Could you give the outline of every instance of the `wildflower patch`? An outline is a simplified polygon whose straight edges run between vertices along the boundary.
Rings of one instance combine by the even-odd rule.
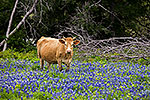
[[[60,72],[57,65],[53,65],[53,70],[49,71],[45,69],[41,71],[39,68],[34,68],[39,65],[39,61],[32,62],[24,60],[20,61],[21,60],[16,60],[8,61],[6,60],[0,64],[0,99],[8,99],[12,100],[16,99],[27,100],[31,99],[42,100],[50,100],[52,99],[65,100],[69,99],[74,100],[79,100],[79,99],[83,100],[100,99],[104,100],[105,99],[109,100],[116,99],[123,100],[128,99],[126,100],[137,99],[150,99],[150,66],[148,66],[137,64],[133,64],[124,62],[120,63],[116,63],[102,64],[98,62],[90,63],[84,63],[77,61],[72,62],[71,66],[70,71],[66,73],[65,71]],[[43,67],[46,68],[47,66]]]

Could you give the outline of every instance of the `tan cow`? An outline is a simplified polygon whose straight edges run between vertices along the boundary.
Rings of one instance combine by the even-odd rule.
[[[72,62],[73,50],[73,45],[76,45],[80,43],[80,41],[79,40],[75,40],[74,42],[74,38],[68,37],[69,38],[58,39],[47,37],[43,37],[43,36],[38,40],[37,45],[37,50],[38,56],[40,59],[40,68],[43,69],[44,61],[48,62],[48,67],[49,71],[51,68],[50,64],[58,64],[59,68],[60,71],[64,70],[63,69],[61,65],[63,63],[67,65],[66,73],[68,71],[69,71],[71,60]]]

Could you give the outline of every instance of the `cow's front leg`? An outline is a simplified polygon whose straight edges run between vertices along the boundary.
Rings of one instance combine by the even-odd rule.
[[[51,63],[48,63],[48,69],[50,72],[51,68]]]
[[[63,62],[61,60],[57,60],[58,66],[59,66],[59,70],[62,71],[63,69],[61,63]]]
[[[67,68],[65,72],[68,72],[70,68],[70,63],[66,64],[67,66]]]
[[[40,59],[40,67],[43,71],[44,61],[43,59]]]

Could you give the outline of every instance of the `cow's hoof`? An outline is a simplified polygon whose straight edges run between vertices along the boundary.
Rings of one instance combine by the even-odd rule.
[[[60,73],[62,70],[64,69],[60,69]]]
[[[68,70],[64,71],[66,72],[70,71]]]

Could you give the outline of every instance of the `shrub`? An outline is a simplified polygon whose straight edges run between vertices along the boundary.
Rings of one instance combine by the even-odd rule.
[[[34,60],[38,60],[36,50],[33,50],[28,52],[24,51],[25,52],[19,52],[14,49],[10,49],[6,50],[4,52],[0,52],[0,57],[1,61],[3,59],[17,59],[22,60],[20,59],[25,60],[32,60],[30,61]]]

